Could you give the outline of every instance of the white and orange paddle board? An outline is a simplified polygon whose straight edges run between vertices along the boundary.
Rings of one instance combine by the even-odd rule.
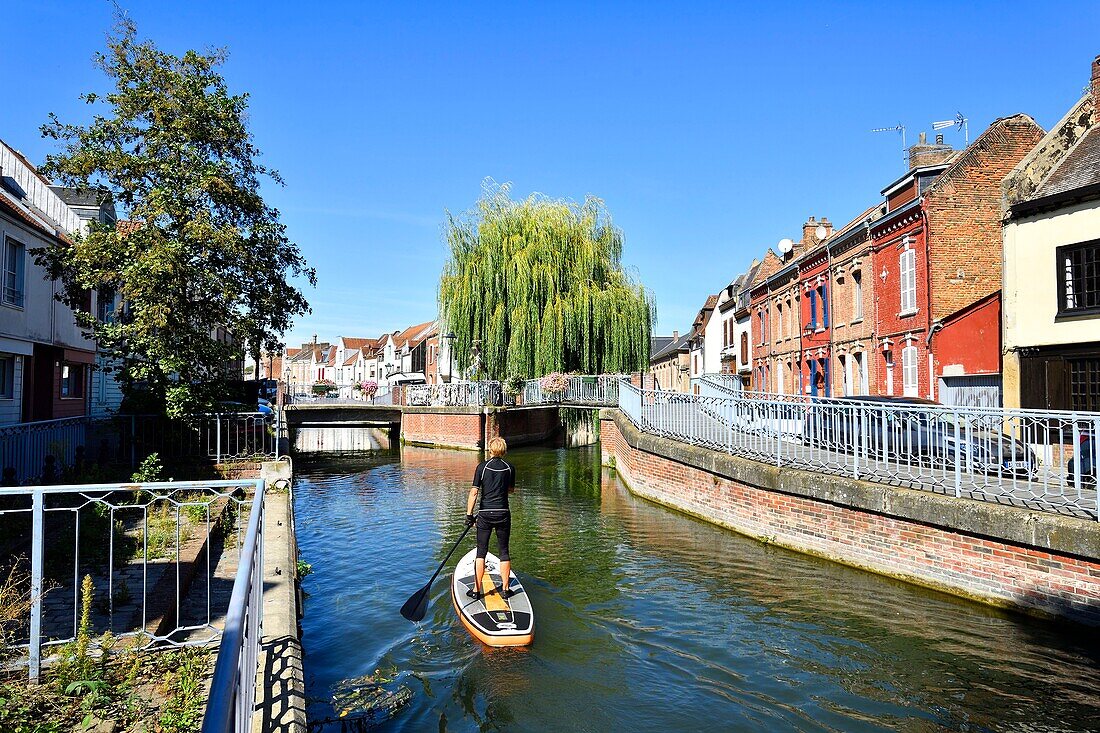
[[[473,600],[467,596],[467,590],[474,588],[475,550],[471,550],[457,562],[452,578],[451,593],[454,607],[462,624],[473,637],[487,645],[495,647],[528,645],[532,643],[534,630],[534,616],[530,598],[514,573],[510,573],[510,588],[516,593],[506,600],[498,593],[501,586],[500,563],[498,558],[491,553],[487,555],[482,580],[482,590],[485,594],[481,600]]]

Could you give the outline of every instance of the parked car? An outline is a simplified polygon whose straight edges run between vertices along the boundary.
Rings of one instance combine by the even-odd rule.
[[[1082,432],[1073,456],[1067,464],[1069,482],[1074,482],[1078,465],[1080,471],[1082,484],[1093,488],[1097,486],[1096,439],[1091,433]]]
[[[953,470],[959,461],[964,471],[1029,478],[1034,475],[1037,461],[1031,451],[1019,440],[975,419],[970,414],[960,415],[934,401],[920,398],[861,396],[815,402],[807,407],[803,438],[808,445],[841,452],[866,451],[867,457],[879,460],[910,461],[945,470]]]

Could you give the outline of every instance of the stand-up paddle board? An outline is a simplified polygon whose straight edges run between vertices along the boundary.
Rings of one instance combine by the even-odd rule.
[[[501,586],[500,563],[498,558],[491,553],[487,555],[481,585],[484,596],[479,600],[474,600],[467,596],[467,590],[475,588],[474,578],[476,550],[470,550],[456,565],[452,579],[451,588],[452,599],[459,619],[472,636],[487,645],[496,647],[529,645],[533,642],[534,620],[533,609],[528,595],[514,573],[510,573],[510,588],[515,593],[508,599],[502,598],[499,592]]]

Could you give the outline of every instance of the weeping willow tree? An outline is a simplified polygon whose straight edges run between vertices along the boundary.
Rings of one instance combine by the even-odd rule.
[[[451,252],[440,279],[439,302],[442,324],[456,336],[453,349],[455,366],[469,369],[474,341],[480,342],[480,376],[498,380],[514,374],[530,378],[556,371],[591,373],[618,373],[638,370],[648,365],[650,332],[656,309],[651,294],[624,272],[621,265],[623,233],[614,226],[602,201],[591,196],[582,204],[532,195],[521,202],[510,199],[510,186],[487,182],[476,208],[457,217],[448,215],[444,233]]]

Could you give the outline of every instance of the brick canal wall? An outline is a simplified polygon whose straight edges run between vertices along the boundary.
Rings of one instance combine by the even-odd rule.
[[[467,407],[404,407],[401,418],[401,438],[403,442],[420,445],[478,450],[485,447],[488,441],[497,436],[505,438],[511,447],[546,441],[556,437],[561,427],[556,407],[521,408]]]
[[[604,462],[613,465],[632,493],[760,540],[993,605],[1100,625],[1100,522],[1067,517],[791,469],[783,469],[639,432],[619,410],[605,410],[601,415],[601,443]]]

